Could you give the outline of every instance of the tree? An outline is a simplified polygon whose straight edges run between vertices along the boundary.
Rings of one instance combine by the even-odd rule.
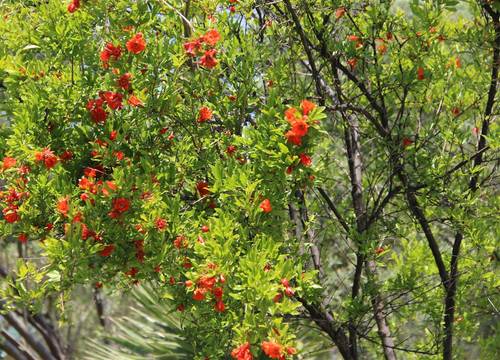
[[[496,1],[281,1],[72,1],[64,6],[58,0],[6,2],[2,8],[1,78],[8,129],[4,135],[2,178],[7,182],[0,200],[4,217],[0,224],[6,245],[17,241],[23,250],[15,279],[3,291],[9,307],[40,304],[46,293],[57,293],[61,310],[77,283],[118,291],[145,282],[165,301],[164,306],[181,314],[184,339],[192,344],[195,358],[290,358],[307,354],[307,341],[296,341],[304,326],[313,326],[326,336],[343,359],[440,357],[447,359],[478,353],[486,359],[498,350],[491,318],[499,318],[494,298],[498,229],[493,225],[499,208],[495,201],[498,140],[495,136],[500,42],[500,4]],[[29,261],[27,253],[40,254],[41,260]],[[482,346],[471,345],[484,337]]]

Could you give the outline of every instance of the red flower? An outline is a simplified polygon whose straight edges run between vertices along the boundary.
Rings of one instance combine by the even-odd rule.
[[[220,287],[218,287],[213,290],[213,293],[216,299],[220,301],[221,300],[222,300],[223,293],[223,289]]]
[[[288,279],[284,278],[282,279],[281,280],[281,284],[285,287],[290,287],[290,285]]]
[[[80,9],[80,1],[78,0],[73,0],[68,4],[67,11],[70,13],[74,13],[79,7]]]
[[[103,99],[98,99],[96,100],[90,100],[87,104],[87,109],[90,113],[92,120],[96,123],[103,123],[106,121],[107,115],[106,111],[102,108],[104,101]]]
[[[224,305],[223,301],[218,301],[216,302],[214,307],[217,312],[224,312],[225,310],[225,303]]]
[[[282,356],[281,352],[282,350],[282,346],[278,344],[273,342],[263,341],[261,345],[262,351],[269,357],[273,359],[280,359]]]
[[[300,146],[301,144],[301,139],[302,137],[298,135],[294,132],[292,131],[288,131],[285,135],[288,141],[289,142],[295,145]]]
[[[347,61],[347,62],[350,67],[352,72],[354,70],[356,66],[358,61],[357,58],[352,58],[348,60]]]
[[[207,225],[203,225],[201,228],[201,231],[205,233],[209,232],[209,227]]]
[[[307,167],[311,166],[312,162],[312,161],[311,157],[305,154],[306,153],[302,153],[299,155],[300,159],[300,163],[305,166]]]
[[[197,121],[201,123],[204,122],[209,121],[212,117],[213,114],[211,109],[205,106],[204,106],[199,109],[199,115]]]
[[[214,276],[210,277],[207,276],[203,276],[198,280],[197,285],[201,288],[208,289],[212,289],[216,282],[216,278]]]
[[[237,149],[236,146],[232,145],[229,145],[226,149],[226,153],[228,156],[232,156]]]
[[[161,218],[157,218],[155,222],[155,226],[157,230],[162,230],[166,228],[167,226],[167,222],[166,220]]]
[[[207,183],[204,181],[199,181],[196,185],[197,190],[199,193],[202,198],[210,193],[210,191],[208,187],[208,183]]]
[[[5,221],[9,223],[13,223],[17,222],[20,218],[16,210],[12,210],[7,208],[2,210]]]
[[[250,344],[247,342],[236,348],[231,352],[231,354],[232,358],[238,360],[253,360],[253,356],[250,350]]]
[[[286,287],[285,290],[285,295],[289,297],[291,297],[295,294],[294,290],[290,287]]]
[[[68,150],[66,150],[60,155],[60,159],[66,161],[71,160],[73,156],[72,152]]]
[[[35,159],[38,161],[43,161],[45,165],[46,168],[49,169],[53,167],[57,164],[58,160],[54,153],[50,149],[46,148],[45,148],[40,152],[36,152],[35,155]]]
[[[106,257],[110,256],[113,252],[115,248],[115,245],[113,244],[109,244],[111,245],[106,245],[103,250],[102,249],[99,253],[100,256]]]
[[[27,242],[28,238],[26,234],[22,233],[18,235],[18,239],[22,244],[23,242],[23,244]]]
[[[182,247],[186,248],[188,246],[188,242],[185,236],[181,235],[178,235],[174,241],[174,246],[178,249],[180,249]]]
[[[308,115],[316,106],[315,104],[307,100],[302,100],[301,104],[300,105],[302,109],[303,113],[303,115]]]
[[[69,196],[66,196],[58,201],[57,208],[58,211],[65,216],[67,216],[69,209]]]
[[[142,33],[138,33],[132,37],[126,44],[127,50],[135,54],[138,54],[145,50],[146,46],[146,43],[143,37]]]
[[[179,306],[178,304],[177,311],[182,312],[185,310],[185,306],[182,304],[180,304]]]
[[[202,44],[200,40],[198,39],[193,41],[184,43],[183,46],[185,51],[189,56],[194,57],[200,51],[201,51]]]
[[[111,43],[107,43],[104,49],[101,51],[100,56],[101,61],[105,63],[107,63],[112,57],[115,61],[119,59],[121,55],[121,45],[115,46]]]
[[[348,35],[347,38],[347,40],[354,42],[359,42],[360,40],[360,38],[356,35]]]
[[[196,288],[193,294],[193,300],[200,301],[204,300],[205,298],[205,294],[206,290],[204,289]]]
[[[300,119],[298,116],[298,112],[296,108],[292,107],[290,107],[284,113],[287,120],[290,124],[292,124]]]
[[[306,135],[308,131],[308,125],[305,121],[301,120],[298,120],[292,123],[292,132],[297,136],[302,137]]]
[[[186,269],[190,269],[192,266],[192,264],[188,258],[185,258],[184,263],[181,265]]]
[[[293,347],[288,347],[287,346],[286,351],[288,355],[293,355],[297,353],[297,350]]]
[[[266,199],[262,201],[259,207],[261,208],[263,212],[268,213],[272,211],[272,208],[271,203],[269,199]]]
[[[104,100],[110,109],[114,110],[121,109],[123,106],[122,102],[123,98],[123,95],[119,93],[115,93],[110,91],[106,91],[104,92],[100,92],[99,97]]]
[[[6,170],[16,165],[17,161],[15,158],[9,157],[5,157],[4,156],[2,169],[5,170]]]
[[[133,107],[135,107],[142,106],[143,104],[141,100],[135,96],[133,95],[131,95],[128,100],[128,104]]]
[[[131,81],[132,75],[133,74],[127,73],[126,73],[120,77],[117,81],[117,85],[121,88],[125,90],[128,90],[131,86],[130,79]]]
[[[209,50],[205,51],[204,55],[201,57],[199,62],[201,66],[210,69],[214,68],[218,63],[217,58],[216,60],[215,56],[217,52],[214,48]]]
[[[452,110],[452,114],[456,117],[460,115],[461,113],[461,112],[460,108],[456,107],[455,106]]]
[[[417,72],[417,79],[420,80],[424,80],[425,78],[425,73],[423,67],[418,67]]]
[[[125,198],[115,198],[117,199],[113,199],[112,204],[113,202],[113,211],[120,213],[122,213],[128,210],[130,206],[130,201]]]
[[[124,153],[121,151],[116,151],[115,150],[114,155],[116,158],[116,159],[120,161],[123,160],[124,156]]]
[[[109,136],[109,139],[112,141],[116,140],[117,136],[118,135],[116,130],[115,130],[111,131],[111,132]]]
[[[220,35],[219,32],[215,29],[211,29],[213,30],[210,30],[201,37],[200,40],[206,43],[211,46],[215,46],[220,39]]]

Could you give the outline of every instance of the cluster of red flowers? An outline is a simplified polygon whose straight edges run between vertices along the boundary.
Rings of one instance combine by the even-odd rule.
[[[291,125],[291,129],[284,134],[288,142],[297,146],[302,146],[302,140],[308,133],[310,124],[309,121],[309,114],[316,108],[315,104],[307,100],[303,100],[300,105],[301,112],[292,106],[285,111],[285,115],[287,122]],[[312,158],[302,151],[298,156],[300,164],[306,167],[310,167],[312,164]],[[287,175],[292,173],[295,165],[293,164],[287,167],[286,171]]]
[[[123,94],[118,92],[106,91],[101,91],[98,98],[89,100],[87,104],[87,109],[90,113],[92,119],[96,124],[101,123],[105,123],[108,114],[104,107],[105,104],[110,110],[120,110],[123,106]],[[109,68],[109,60],[119,60],[122,54],[122,50],[120,45],[115,45],[112,43],[107,43],[100,54],[100,58],[103,63],[103,68]],[[146,46],[142,33],[137,33],[128,40],[126,44],[127,50],[134,54],[138,54],[145,50]],[[127,72],[118,78],[116,82],[117,87],[130,93],[132,93],[131,84],[132,74]],[[135,107],[143,105],[141,100],[132,94],[131,94],[127,101],[130,106]],[[118,74],[117,68],[113,73]]]
[[[225,305],[223,301],[223,290],[222,286],[215,287],[217,282],[222,285],[225,281],[225,278],[222,276],[218,277],[214,276],[202,276],[196,283],[197,286],[193,293],[192,300],[199,301],[204,301],[207,293],[211,293],[214,297],[215,301],[214,309],[218,312],[224,312],[225,308]]]
[[[218,64],[218,60],[215,58],[217,51],[214,47],[220,39],[220,35],[218,31],[214,29],[207,32],[199,38],[192,40],[183,44],[184,49],[187,55],[191,57],[201,56],[198,63],[203,67],[208,69],[212,69]]]
[[[261,344],[261,349],[268,357],[272,359],[285,360],[287,355],[293,355],[297,353],[296,349],[292,347],[285,347],[276,342],[270,341],[263,341]],[[232,358],[238,360],[253,360],[254,358],[251,352],[249,342],[247,342],[234,349],[231,353]]]
[[[301,103],[302,114],[294,107],[289,108],[285,111],[285,115],[286,119],[292,127],[285,135],[288,141],[293,144],[299,146],[302,144],[302,138],[307,135],[309,126],[307,122],[307,116],[316,106],[315,104],[307,100],[303,100]]]
[[[284,278],[282,280],[281,278],[281,283],[284,288],[284,294],[288,297],[292,297],[295,293],[293,289],[292,289],[288,280],[289,279]],[[274,298],[273,301],[276,303],[280,301],[283,297],[283,292],[280,291]]]
[[[121,57],[122,51],[120,44],[116,46],[112,43],[106,43],[105,48],[101,51],[100,56],[100,58],[103,63],[105,67],[107,67],[110,60],[112,59],[116,61]]]
[[[86,241],[86,240],[91,237],[95,240],[93,241],[101,242],[103,241],[102,236],[98,234],[94,231],[89,229],[86,224],[82,223],[80,223],[81,227],[81,234],[82,240]]]
[[[3,216],[6,222],[10,223],[14,223],[20,220],[20,217],[18,213],[19,206],[21,201],[24,197],[28,197],[29,194],[26,192],[19,192],[12,188],[4,192],[0,192],[0,201],[5,202],[5,206],[2,210]]]
[[[53,167],[57,164],[58,160],[57,156],[50,149],[46,148],[44,148],[41,152],[37,152],[35,153],[35,157],[36,161],[41,162],[43,162],[46,168],[49,169]]]
[[[79,181],[78,187],[84,191],[80,196],[81,201],[90,201],[91,204],[94,204],[94,199],[90,196],[91,194],[95,195],[99,193],[105,196],[109,196],[111,191],[116,191],[117,187],[114,182],[109,180],[105,181],[102,180],[94,181],[95,173],[96,169],[90,168],[86,168],[85,171],[90,171],[89,175],[83,176]]]
[[[234,349],[231,353],[232,358],[238,360],[253,360],[253,356],[250,350],[250,345],[248,341],[240,346]]]

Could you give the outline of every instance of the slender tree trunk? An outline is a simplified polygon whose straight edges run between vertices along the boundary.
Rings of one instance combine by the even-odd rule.
[[[488,94],[483,122],[482,123],[481,132],[477,147],[477,154],[473,162],[474,167],[480,166],[483,161],[483,150],[487,147],[486,138],[489,132],[489,126],[492,119],[493,109],[498,89],[498,79],[500,63],[500,14],[487,5],[484,5],[484,9],[492,19],[495,32],[495,38],[493,44],[493,49],[491,73],[491,79]],[[455,314],[455,300],[459,277],[458,268],[459,257],[463,234],[459,231],[455,236],[450,264],[450,268],[449,279],[446,287],[444,320],[443,360],[452,360],[453,356],[453,326]],[[469,192],[474,193],[478,188],[479,173],[475,173],[471,178],[469,184]]]
[[[363,198],[362,175],[362,167],[363,167],[359,134],[359,125],[356,118],[347,115],[348,127],[345,132],[345,136],[351,181],[351,194],[356,220],[358,233],[361,234],[366,231],[367,225],[367,220],[366,207]],[[384,304],[378,292],[375,289],[371,301],[374,316],[377,326],[379,336],[381,340],[384,354],[386,360],[396,360],[396,355],[394,349],[394,343],[384,312]],[[366,261],[366,256],[364,253],[363,244],[358,244],[357,263],[353,288],[353,300],[358,296],[361,272],[364,263],[366,263],[366,269],[370,280],[375,282],[376,274],[376,263],[372,260]]]

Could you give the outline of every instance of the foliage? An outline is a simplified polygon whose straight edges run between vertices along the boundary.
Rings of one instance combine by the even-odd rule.
[[[500,44],[498,1],[408,1],[404,12],[397,1],[122,1],[22,1],[1,3],[0,80],[4,89],[1,108],[8,120],[8,130],[1,132],[2,177],[7,183],[0,199],[4,219],[0,221],[1,243],[18,242],[28,252],[41,255],[38,260],[20,259],[15,280],[1,290],[11,308],[23,303],[39,309],[47,293],[57,293],[61,311],[78,283],[119,292],[144,282],[154,290],[147,296],[163,298],[161,305],[144,307],[162,318],[176,310],[181,320],[182,336],[192,347],[192,358],[291,358],[308,350],[308,339],[301,334],[305,326],[316,326],[346,360],[360,357],[394,359],[397,351],[407,358],[460,356],[466,358],[472,344],[485,337],[482,347],[474,347],[486,360],[497,348],[490,317],[498,318],[495,302],[498,227],[493,226],[498,212],[496,172],[498,157],[497,91]],[[126,346],[143,342],[132,333],[139,323],[124,326]],[[168,349],[153,341],[145,347],[152,353]],[[99,356],[121,357],[115,350],[103,349]],[[156,330],[145,325],[145,334]]]

